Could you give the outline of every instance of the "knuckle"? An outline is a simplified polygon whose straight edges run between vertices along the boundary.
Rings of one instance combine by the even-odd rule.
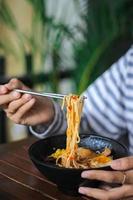
[[[21,125],[28,125],[26,121],[25,120],[21,120]]]
[[[112,175],[114,176],[110,177],[110,181],[111,183],[115,183],[119,181],[118,180],[117,176]]]
[[[109,198],[111,197],[106,197],[101,200],[113,200]]]
[[[10,118],[11,118],[11,114],[8,112],[6,112],[7,117]]]
[[[14,78],[10,80],[9,85],[10,89],[14,89],[20,85],[20,81],[16,78]]]
[[[113,183],[114,181],[115,183],[116,178],[114,172],[113,174],[112,172],[108,174],[108,178],[109,182]]]
[[[16,102],[16,98],[15,100],[12,100],[8,105],[8,109],[14,112],[16,109],[17,111],[18,106],[18,102]]]
[[[13,113],[14,112],[14,108],[10,105],[8,107],[8,112]]]
[[[8,109],[8,111],[10,114],[14,114],[14,110],[12,109]]]
[[[14,84],[18,83],[18,79],[16,78],[12,78],[10,81],[10,83],[14,83]]]
[[[123,193],[124,197],[126,197],[128,193],[129,194],[132,192],[133,195],[133,185],[127,185],[126,187],[125,185],[124,191],[125,189],[124,195]]]
[[[13,116],[12,117],[12,121],[17,124],[20,124],[21,123],[21,119],[17,117]]]
[[[114,200],[114,197],[113,197],[109,194],[106,198],[105,200]]]
[[[127,168],[129,165],[129,168],[132,164],[132,160],[129,158],[131,157],[127,158],[126,163]]]
[[[9,110],[12,109],[13,105],[13,101],[8,104],[8,108]]]
[[[21,124],[21,120],[19,119],[14,119],[14,122],[17,124]]]

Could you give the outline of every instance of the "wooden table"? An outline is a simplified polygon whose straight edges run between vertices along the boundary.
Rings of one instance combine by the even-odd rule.
[[[28,150],[29,146],[37,139],[31,137],[31,138],[23,140],[18,142],[14,142],[9,144],[0,145],[0,200],[54,200],[84,200],[89,198],[78,196],[80,197],[74,197],[66,195],[59,191],[55,185],[49,181],[42,175],[40,173],[35,167],[32,163],[28,155]]]

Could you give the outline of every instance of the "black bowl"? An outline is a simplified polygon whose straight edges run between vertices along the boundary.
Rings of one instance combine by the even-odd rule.
[[[61,135],[59,136],[55,136],[40,140],[31,145],[29,149],[29,155],[31,159],[39,171],[49,180],[56,184],[60,190],[68,194],[73,195],[77,195],[79,186],[81,186],[98,187],[99,183],[99,181],[91,180],[86,180],[82,178],[81,177],[81,172],[85,169],[73,169],[60,167],[52,163],[45,161],[46,158],[58,148],[65,148],[66,141],[66,137],[65,135]],[[95,151],[102,151],[105,147],[109,147],[112,151],[113,159],[121,158],[122,157],[127,156],[127,150],[125,146],[114,140],[104,137],[96,135],[82,134],[80,136],[81,140],[79,146],[81,146],[89,148]],[[99,169],[109,170],[113,170],[109,167],[103,167]]]

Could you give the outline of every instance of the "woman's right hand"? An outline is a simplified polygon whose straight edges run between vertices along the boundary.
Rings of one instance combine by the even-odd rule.
[[[35,125],[49,123],[53,120],[54,116],[54,107],[52,102],[51,99],[43,97],[34,96],[27,94],[21,94],[18,92],[12,90],[17,89],[27,89],[29,88],[22,83],[22,82],[17,79],[11,79],[8,83],[4,85],[0,85],[0,108],[2,108],[6,113],[7,117],[11,119],[14,123],[33,126]]]

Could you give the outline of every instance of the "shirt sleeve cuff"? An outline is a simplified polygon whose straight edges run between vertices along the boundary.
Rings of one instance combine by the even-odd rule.
[[[59,117],[60,109],[61,111],[60,105],[53,101],[53,102],[55,113],[54,119],[51,124],[43,124],[35,126],[30,126],[29,128],[32,134],[41,139],[42,139],[48,136],[52,135],[53,131],[52,131],[55,126],[57,123]]]

